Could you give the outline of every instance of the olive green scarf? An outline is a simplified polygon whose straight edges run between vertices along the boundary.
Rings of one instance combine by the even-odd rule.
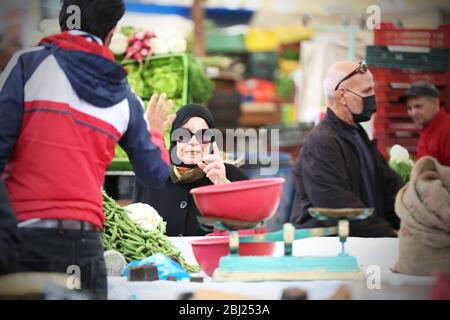
[[[206,175],[203,170],[202,170],[197,166],[193,168],[178,167],[173,165],[171,167],[170,174],[171,180],[176,184],[188,184],[204,178]]]

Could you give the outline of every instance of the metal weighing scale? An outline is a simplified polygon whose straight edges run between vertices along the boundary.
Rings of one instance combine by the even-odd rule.
[[[359,209],[339,209],[309,208],[310,215],[319,220],[337,220],[337,226],[331,227],[304,229],[295,229],[293,225],[289,223],[285,224],[282,230],[274,232],[244,236],[240,236],[236,230],[243,227],[240,221],[199,219],[202,224],[216,227],[221,230],[230,230],[229,243],[230,250],[228,255],[220,259],[219,265],[213,275],[214,280],[219,282],[230,281],[269,281],[324,280],[363,280],[363,274],[360,269],[356,258],[346,253],[345,244],[349,234],[349,220],[359,220],[364,219],[371,215],[374,210],[369,208]],[[293,244],[294,240],[312,237],[329,236],[338,235],[341,246],[341,252],[336,256],[293,256]],[[282,241],[284,245],[284,255],[280,257],[266,256],[238,256],[239,243],[276,242]],[[246,223],[246,227],[256,227],[258,222],[251,224]]]

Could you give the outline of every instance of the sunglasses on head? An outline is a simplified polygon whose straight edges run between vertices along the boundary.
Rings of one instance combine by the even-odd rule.
[[[368,67],[365,61],[364,60],[360,62],[359,61],[358,67],[345,77],[336,85],[335,90],[336,91],[339,87],[341,83],[349,79],[355,75],[359,73],[362,74],[366,73],[368,69]]]
[[[199,130],[194,133],[187,129],[181,128],[177,130],[177,136],[176,141],[180,143],[189,143],[193,136],[195,136],[196,141],[201,144],[205,144],[210,143],[215,141],[215,138],[213,130],[209,129],[203,129]]]

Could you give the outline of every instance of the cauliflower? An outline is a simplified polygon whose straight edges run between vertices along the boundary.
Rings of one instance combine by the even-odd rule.
[[[174,37],[170,39],[166,42],[168,49],[171,53],[183,53],[185,52],[187,48],[187,44],[186,40],[180,37]]]
[[[158,54],[156,55],[163,54],[167,54],[169,51],[166,43],[163,39],[159,38],[152,38],[150,41],[150,46],[152,49],[154,54]]]
[[[111,40],[111,43],[109,47],[112,52],[116,55],[120,55],[124,54],[127,50],[128,46],[128,38],[120,32],[115,32]]]
[[[401,146],[396,144],[396,145],[392,146],[389,152],[390,154],[389,167],[401,176],[404,182],[408,182],[410,178],[412,169],[415,163],[410,158],[409,152],[405,148]]]
[[[148,204],[139,203],[135,203],[127,206],[125,208],[128,212],[129,217],[134,223],[138,224],[145,229],[151,231],[156,231],[159,226],[163,220],[156,210]]]
[[[402,161],[406,161],[410,159],[409,152],[405,148],[397,144],[393,146],[392,147],[389,152],[390,154],[390,159],[395,161],[397,162]]]

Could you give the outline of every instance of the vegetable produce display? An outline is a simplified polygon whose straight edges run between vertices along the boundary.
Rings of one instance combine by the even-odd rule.
[[[195,58],[192,54],[188,54],[188,103],[196,103],[200,104],[205,105],[211,97],[214,89],[214,84],[207,76],[202,65],[199,60]]]
[[[410,177],[414,164],[414,163],[410,158],[409,152],[403,147],[399,145],[395,145],[389,150],[390,156],[389,165],[397,174],[401,176],[405,183],[409,181]]]
[[[130,27],[123,27],[115,33],[110,46],[116,57],[116,61],[122,64],[128,72],[128,79],[131,87],[144,101],[148,101],[153,93],[166,93],[169,99],[174,100],[174,112],[183,104],[192,102],[201,104],[205,104],[212,95],[213,83],[207,76],[200,60],[191,53],[187,52],[187,40],[177,37],[166,39],[159,38],[151,31],[135,30]],[[187,76],[188,87],[184,88],[184,80]],[[183,94],[187,89],[187,98],[183,101]],[[188,60],[184,63],[183,55]]]
[[[133,60],[126,60],[122,62],[128,73],[128,80],[131,87],[138,96],[145,101],[149,100],[152,94],[157,93],[157,94],[166,93],[168,98],[173,100],[174,103],[173,112],[182,105],[186,103],[184,95],[185,88],[184,84],[187,79],[187,71],[184,64],[184,60],[182,56],[178,54],[150,58],[146,60],[142,65]]]
[[[176,112],[180,107],[187,103],[193,103],[206,104],[213,92],[213,82],[208,78],[200,61],[190,53],[187,53],[187,41],[178,37],[166,39],[158,38],[152,31],[136,30],[130,27],[122,27],[113,37],[110,48],[115,55],[117,62],[123,65],[128,74],[128,81],[132,89],[143,101],[146,109],[151,96],[155,93],[159,94],[166,93],[168,98],[173,101],[172,113]],[[129,166],[127,154],[117,145],[115,159],[109,170],[131,170],[130,164]],[[164,138],[168,146],[170,142],[169,132],[171,128],[168,128]],[[122,163],[117,163],[118,158]]]
[[[293,97],[295,93],[295,83],[293,78],[289,75],[283,75],[278,78],[277,78],[275,82],[276,84],[276,95],[281,98],[286,98]]]
[[[157,231],[159,225],[164,222],[161,217],[158,213],[154,208],[147,204],[141,203],[134,203],[124,207],[128,211],[128,215],[133,222],[139,225],[143,228],[149,231]]]
[[[151,45],[151,41],[155,36],[154,32],[147,31],[145,32],[136,32],[129,40],[129,45],[126,51],[125,59],[129,59],[132,58],[139,62],[142,62],[144,58],[152,55],[153,53]]]
[[[146,258],[157,253],[160,253],[170,258],[177,260],[180,264],[187,272],[192,273],[201,271],[200,266],[188,264],[179,251],[169,240],[165,234],[166,226],[165,222],[160,222],[155,231],[150,231],[144,228],[140,225],[132,221],[127,210],[121,207],[103,191],[103,207],[106,217],[102,237],[103,243],[105,250],[115,250],[123,255],[128,262],[134,259],[139,260]]]

